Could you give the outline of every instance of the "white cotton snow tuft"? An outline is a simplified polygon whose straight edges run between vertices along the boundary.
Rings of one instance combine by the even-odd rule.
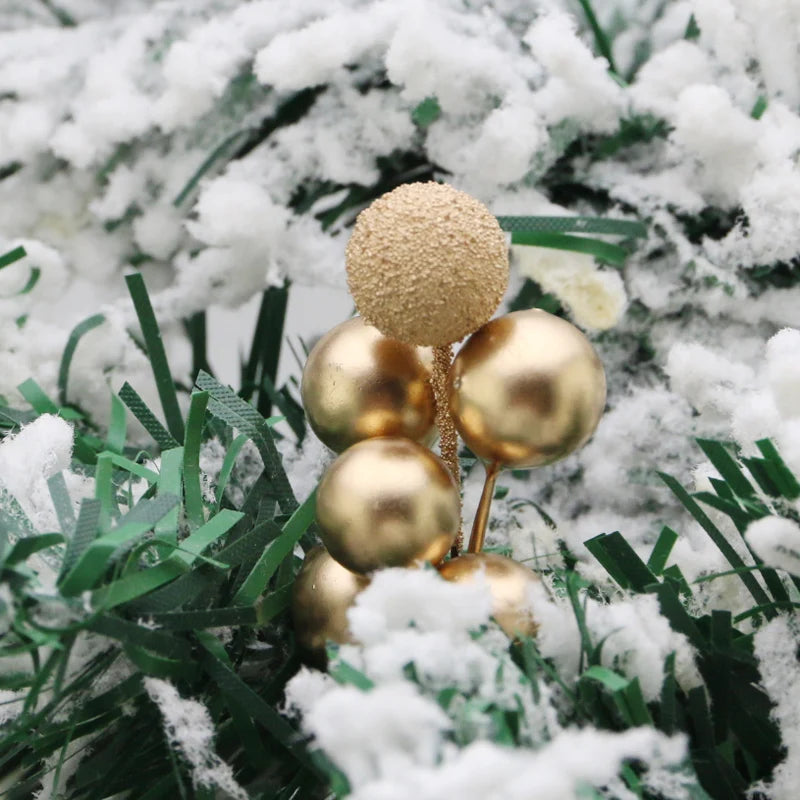
[[[347,64],[357,63],[371,50],[385,46],[400,10],[394,3],[378,2],[365,9],[351,10],[334,10],[328,17],[313,21],[301,29],[280,34],[258,53],[254,67],[255,74],[262,83],[269,84],[281,91],[297,90],[325,83],[331,73]],[[298,58],[298,53],[314,53],[314,58]]]
[[[748,390],[755,380],[755,372],[750,366],[728,359],[723,353],[714,351],[697,343],[677,342],[669,351],[665,368],[672,389],[687,400],[696,410],[727,420],[740,403],[742,394]]]
[[[491,796],[501,796],[510,800],[528,800],[533,785],[544,796],[553,800],[573,800],[581,785],[599,786],[616,782],[616,774],[624,759],[639,758],[655,765],[678,765],[685,754],[685,745],[680,737],[670,738],[652,729],[641,728],[617,734],[597,731],[566,732],[538,751],[508,748],[486,741],[477,741],[462,749],[452,749],[438,765],[429,764],[420,758],[413,766],[401,761],[384,770],[381,777],[373,777],[360,765],[347,761],[350,770],[344,769],[355,789],[352,796],[358,800],[403,800],[410,797],[431,800],[447,797],[458,797],[464,800],[482,800]],[[369,704],[369,694],[361,701]]]
[[[434,701],[424,698],[408,681],[379,686],[367,693],[353,687],[337,687],[321,697],[303,717],[304,728],[314,736],[317,743],[346,775],[353,787],[360,787],[382,777],[398,779],[414,767],[435,765],[440,752],[443,734],[450,726],[450,720]]]
[[[769,566],[784,570],[800,578],[800,525],[790,519],[774,516],[767,516],[750,523],[746,532],[747,541],[760,558]]]
[[[765,788],[772,800],[793,800],[796,796],[800,778],[800,665],[797,654],[800,643],[800,629],[795,618],[788,616],[778,616],[755,633],[754,640],[755,653],[759,661],[759,668],[763,685],[775,706],[771,715],[780,727],[783,746],[786,750],[786,757],[775,769],[771,783]]]
[[[165,680],[147,677],[143,682],[150,699],[158,706],[163,718],[164,729],[170,746],[178,750],[190,767],[193,781],[196,786],[219,789],[237,800],[247,800],[248,794],[235,780],[232,768],[217,755],[213,747],[214,729],[210,714],[205,706],[193,699],[182,698],[173,685]]]
[[[337,684],[327,676],[304,669],[287,686],[287,709],[301,712],[303,728],[348,779],[355,797],[487,797],[490,788],[506,797],[526,797],[532,782],[547,787],[547,797],[571,798],[578,784],[603,785],[615,781],[620,761],[626,757],[646,759],[655,779],[669,766],[678,764],[685,754],[684,740],[643,729],[618,735],[591,731],[565,731],[559,725],[553,688],[540,682],[536,701],[532,696],[530,684],[511,659],[506,636],[495,627],[476,633],[488,620],[488,594],[482,584],[447,584],[432,570],[391,569],[378,572],[349,613],[352,632],[362,644],[342,646],[335,658],[362,672],[375,686],[367,690]],[[609,608],[593,603],[588,618],[594,621],[593,635],[606,637],[610,664],[639,677],[648,699],[658,694],[664,657],[677,650],[678,675],[688,674],[687,686],[695,685],[691,649],[658,614],[656,598],[644,597],[637,603],[634,620],[625,602]],[[552,644],[568,629],[568,644],[576,655],[581,646],[570,604],[556,603],[541,586],[532,603],[541,627],[538,639],[542,655],[560,660]],[[510,749],[488,742],[495,724],[484,709],[503,708],[520,713],[520,748]],[[459,692],[447,714],[435,698],[447,687]],[[588,747],[604,755],[588,759],[575,755]],[[464,744],[456,748],[450,740],[453,734]],[[408,669],[412,669],[415,683],[408,681]]]
[[[599,787],[609,783],[619,785],[614,776],[625,758],[644,758],[652,764],[678,765],[685,751],[685,745],[679,737],[671,739],[651,729],[637,729],[620,734],[592,731],[564,733],[539,752],[505,748],[489,742],[477,742],[461,750],[458,755],[435,770],[422,769],[409,773],[401,782],[385,781],[365,787],[352,796],[358,800],[400,800],[411,796],[425,800],[447,797],[458,797],[467,800],[481,800],[494,795],[513,800],[528,800],[533,785],[545,797],[554,800],[573,800],[582,785]]]
[[[91,495],[93,482],[69,471],[73,444],[73,430],[69,423],[55,415],[45,414],[22,428],[17,434],[0,440],[0,508],[13,515],[13,510],[3,503],[2,494],[6,492],[13,498],[38,532],[46,532],[60,529],[48,486],[48,480],[58,473],[62,472],[75,505],[81,497]]]
[[[523,38],[534,56],[544,67],[548,76],[544,85],[535,96],[535,106],[550,125],[566,119],[577,121],[583,130],[609,132],[616,127],[625,102],[621,87],[608,75],[608,63],[603,59],[594,57],[589,48],[576,36],[574,19],[566,14],[552,13],[543,16],[533,24]]]
[[[717,86],[696,84],[688,87],[682,91],[677,100],[676,127],[672,138],[688,157],[696,160],[700,169],[698,175],[709,199],[725,205],[737,202],[737,188],[751,177],[756,165],[756,154],[755,149],[758,138],[758,123],[741,110],[736,108],[727,92]]]
[[[777,410],[784,419],[800,417],[800,330],[788,328],[782,330],[769,340],[766,350],[767,362],[767,374],[769,385]]]
[[[199,240],[209,245],[220,247],[237,245],[246,249],[263,247],[269,248],[271,242],[284,229],[288,216],[287,211],[276,206],[268,193],[250,181],[230,175],[226,175],[209,182],[204,186],[196,205],[198,220],[189,224],[189,230]]]
[[[398,568],[382,570],[376,574],[371,583],[357,598],[348,615],[352,634],[363,643],[378,641],[392,631],[404,631],[411,623],[419,631],[441,631],[464,632],[476,629],[488,621],[490,610],[490,603],[486,587],[479,581],[461,584],[444,581],[436,571],[429,569],[411,570]]]

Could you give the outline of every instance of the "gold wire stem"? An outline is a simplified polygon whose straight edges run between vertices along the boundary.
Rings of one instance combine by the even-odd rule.
[[[433,367],[431,378],[436,407],[436,422],[440,436],[440,448],[442,459],[448,467],[457,485],[460,490],[460,472],[458,460],[458,436],[448,407],[447,376],[451,365],[453,352],[451,344],[433,347]],[[460,525],[459,530],[450,554],[454,556],[459,555],[463,545],[463,534]]]
[[[493,462],[486,465],[486,477],[481,497],[475,515],[468,548],[468,553],[480,553],[483,547],[488,519],[496,482],[501,466],[499,462]]]

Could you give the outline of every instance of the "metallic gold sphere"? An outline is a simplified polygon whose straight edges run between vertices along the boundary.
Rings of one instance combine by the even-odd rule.
[[[417,345],[443,346],[459,340],[485,323],[496,310],[507,287],[509,267],[506,237],[492,213],[475,198],[448,185],[434,182],[422,182],[402,185],[379,198],[359,214],[346,250],[346,263],[348,284],[360,314],[388,336]]]
[[[432,352],[384,336],[359,316],[340,324],[323,336],[310,353],[303,372],[301,391],[303,403],[310,425],[319,438],[334,451],[341,452],[358,441],[379,436],[399,436],[430,444],[435,436],[435,411],[433,391],[430,382]]]
[[[473,582],[482,571],[490,589],[492,605],[492,616],[509,637],[521,636],[534,636],[538,627],[531,609],[530,588],[540,580],[534,572],[523,565],[509,558],[489,553],[467,553],[452,559],[442,564],[439,568],[440,573],[446,580],[454,582]]]
[[[411,440],[387,437],[362,441],[345,451],[331,466],[324,475],[317,492],[316,513],[322,539],[332,556],[345,567],[356,572],[366,573],[382,567],[408,566],[420,561],[436,563],[447,553],[459,528],[460,514],[459,492],[445,464],[430,451]]]
[[[455,359],[448,378],[450,412],[463,439],[476,455],[489,462],[512,468],[529,468],[551,463],[564,457],[584,444],[595,430],[605,405],[606,384],[603,366],[588,339],[574,326],[565,320],[538,309],[514,312],[489,322],[469,338]]]
[[[326,641],[341,643],[352,642],[346,614],[356,597],[369,583],[369,578],[352,572],[343,567],[322,547],[314,547],[308,553],[293,585],[291,612],[297,643],[311,660],[324,666]]]

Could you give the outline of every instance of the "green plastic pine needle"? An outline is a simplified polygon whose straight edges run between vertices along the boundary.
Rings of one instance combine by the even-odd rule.
[[[119,392],[119,397],[122,401],[163,451],[179,446],[179,443],[161,423],[147,405],[129,383],[125,382]]]
[[[238,605],[251,604],[262,593],[284,559],[290,556],[295,546],[314,519],[316,494],[312,493],[297,509],[284,526],[280,536],[274,540],[255,564],[234,598],[233,602]]]
[[[0,269],[1,269],[24,258],[27,254],[24,247],[19,246],[1,255],[0,256]]]
[[[706,532],[731,565],[735,568],[746,566],[742,559],[733,547],[691,496],[675,479],[664,473],[658,473],[661,478]],[[769,604],[769,597],[755,578],[750,573],[744,573],[739,576],[750,593],[759,605]]]
[[[63,352],[59,367],[57,382],[60,402],[62,406],[67,404],[67,388],[70,366],[79,342],[82,337],[105,321],[105,316],[101,314],[96,314],[84,320],[75,327],[70,334]]]
[[[534,246],[577,252],[591,255],[599,260],[615,266],[621,266],[627,257],[628,252],[620,246],[596,239],[559,233],[545,232],[514,232],[511,238],[512,244]]]
[[[171,374],[159,327],[141,273],[134,273],[126,276],[126,281],[132,301],[138,317],[162,407],[170,434],[178,441],[184,441],[184,424],[178,401],[175,385]]]
[[[185,441],[183,451],[183,476],[186,514],[191,526],[196,528],[203,524],[205,518],[199,461],[206,410],[208,404],[209,396],[206,391],[192,393],[186,427]]]
[[[647,237],[647,227],[643,222],[602,217],[568,216],[564,217],[552,216],[498,216],[497,220],[503,230],[512,233],[571,233],[594,234],[620,236],[626,238]]]

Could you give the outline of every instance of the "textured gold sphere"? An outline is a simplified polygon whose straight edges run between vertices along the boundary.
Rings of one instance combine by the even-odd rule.
[[[412,344],[439,346],[457,341],[489,320],[501,301],[508,283],[509,265],[506,238],[495,217],[475,198],[448,185],[429,182],[402,185],[379,198],[359,214],[346,250],[348,284],[360,314],[386,335]]]
[[[452,477],[443,462],[427,449],[409,439],[377,438],[357,443],[343,453],[325,473],[317,491],[316,512],[322,540],[333,557],[348,569],[365,574],[382,567],[408,566],[420,561],[436,563],[447,553],[459,528],[460,497]]]
[[[448,378],[450,412],[463,439],[476,455],[489,462],[512,468],[529,468],[551,463],[564,457],[584,444],[596,428],[605,405],[606,386],[604,368],[588,339],[569,322],[538,309],[514,312],[491,321],[470,337],[455,359]]]
[[[492,616],[509,637],[521,636],[534,636],[538,627],[531,609],[530,588],[539,581],[535,573],[523,565],[507,557],[489,553],[467,553],[445,562],[439,568],[440,573],[446,580],[454,582],[472,582],[483,572],[489,587],[492,605]]]
[[[291,612],[297,643],[314,662],[324,665],[326,641],[341,643],[352,642],[346,614],[356,597],[369,583],[369,579],[346,569],[333,559],[323,547],[314,547],[308,553],[293,585]]]
[[[310,353],[303,372],[301,395],[310,426],[321,440],[334,451],[341,452],[358,441],[379,436],[399,436],[431,444],[435,435],[435,409],[433,392],[430,382],[432,355],[430,351],[386,337],[359,316],[340,324],[323,336]]]

